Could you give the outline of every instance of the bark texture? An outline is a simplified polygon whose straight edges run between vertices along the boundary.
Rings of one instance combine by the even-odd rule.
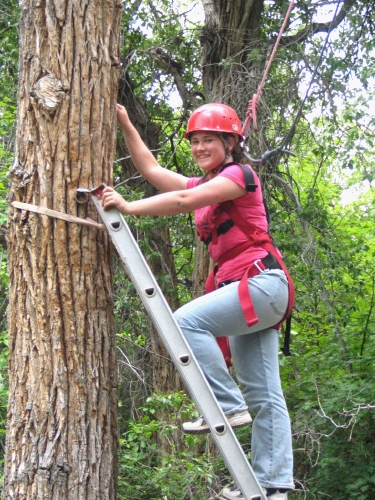
[[[204,91],[208,102],[215,101],[222,101],[232,106],[241,114],[242,110],[246,112],[248,100],[252,97],[248,92],[250,84],[256,85],[258,76],[251,71],[252,65],[249,56],[252,50],[256,49],[258,44],[259,24],[264,5],[264,0],[202,0],[205,14],[205,25],[202,32],[201,41],[203,52],[203,58],[202,62]],[[234,102],[237,94],[238,102]]]
[[[9,327],[9,374],[10,382],[3,499],[64,499],[115,499],[117,471],[117,375],[111,285],[111,247],[105,232],[17,209],[9,209],[8,243],[10,286]],[[94,205],[77,203],[76,187],[93,187],[111,180],[115,133],[115,104],[117,92],[119,25],[122,5],[116,0],[100,1],[94,0],[32,0],[21,4],[19,109],[16,154],[10,177],[12,182],[9,199],[41,206],[84,218],[98,219]]]

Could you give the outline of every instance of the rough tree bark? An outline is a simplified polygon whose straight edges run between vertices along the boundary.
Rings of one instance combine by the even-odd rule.
[[[264,6],[264,0],[234,0],[230,2],[223,0],[204,0],[203,4],[205,16],[205,23],[202,33],[201,40],[203,52],[202,63],[202,74],[204,89],[207,101],[223,101],[232,106],[240,113],[247,108],[247,102],[251,96],[247,97],[250,81],[248,55],[250,51],[259,44],[258,36],[259,32],[259,25]]]
[[[3,499],[114,499],[116,494],[117,460],[117,375],[111,288],[110,244],[104,232],[10,207],[8,229],[8,243],[10,286],[9,327],[9,398]],[[119,23],[121,16],[121,4],[116,0],[101,2],[94,0],[32,0],[21,4],[19,97],[16,154],[10,177],[12,182],[9,199],[46,207],[83,218],[98,219],[92,205],[77,204],[76,187],[93,187],[111,180],[115,133],[115,104],[117,92]]]

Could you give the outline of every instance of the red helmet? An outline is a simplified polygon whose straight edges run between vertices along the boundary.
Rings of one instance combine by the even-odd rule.
[[[224,104],[218,103],[209,103],[201,106],[194,110],[188,121],[186,133],[184,135],[185,138],[189,138],[189,135],[193,132],[209,131],[214,132],[223,132],[238,135],[241,141],[243,140],[241,123],[237,114],[232,108]]]

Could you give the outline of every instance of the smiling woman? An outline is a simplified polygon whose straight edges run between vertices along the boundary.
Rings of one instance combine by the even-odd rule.
[[[294,488],[290,422],[279,378],[278,355],[279,327],[293,301],[292,284],[279,253],[272,243],[259,179],[250,166],[240,165],[242,128],[236,112],[225,104],[213,103],[201,106],[194,111],[188,123],[185,138],[190,140],[193,159],[205,174],[199,178],[189,178],[161,167],[143,142],[123,106],[117,105],[117,117],[134,163],[141,175],[162,192],[149,198],[127,202],[111,186],[103,190],[103,209],[115,207],[123,213],[133,215],[168,215],[194,211],[197,233],[207,246],[210,255],[217,264],[213,275],[207,281],[207,294],[187,304],[175,312],[175,318],[200,365],[230,425],[235,428],[247,425],[252,421],[248,409],[255,414],[252,436],[252,458],[254,471],[268,498],[274,500],[287,500],[287,490]],[[222,351],[217,339],[230,335],[230,346],[237,376],[243,388],[242,393],[226,367],[231,358],[228,349]],[[210,429],[202,415],[196,421],[183,423],[183,431],[192,434],[207,433]],[[227,500],[245,498],[237,488],[224,488],[220,498]],[[252,178],[251,189],[246,190],[244,168]]]

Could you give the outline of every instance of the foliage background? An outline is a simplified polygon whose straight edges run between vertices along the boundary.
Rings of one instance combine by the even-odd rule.
[[[263,93],[259,112],[260,130],[250,134],[248,145],[252,156],[258,157],[266,150],[278,145],[293,123],[307,89],[309,93],[293,136],[292,155],[284,156],[259,169],[272,215],[272,233],[292,272],[297,288],[297,300],[293,323],[292,358],[280,357],[282,380],[292,420],[295,454],[296,499],[372,500],[375,487],[374,389],[375,361],[375,266],[374,191],[375,161],[374,75],[375,64],[373,3],[361,1],[352,5],[347,17],[334,31],[317,66],[327,32],[317,30],[314,36],[301,36],[297,44],[293,38],[306,25],[333,17],[333,10],[323,2],[302,2],[295,8],[289,28],[272,67]],[[182,436],[179,423],[194,416],[196,411],[184,392],[154,393],[149,367],[151,351],[148,322],[137,297],[116,258],[114,290],[117,325],[120,375],[120,465],[119,498],[194,500],[214,498],[229,477],[209,437]],[[187,175],[194,172],[187,145],[182,139],[184,123],[191,109],[205,100],[200,68],[201,54],[202,18],[198,4],[169,3],[159,0],[155,2],[125,2],[123,15],[122,93],[135,95],[152,121],[161,128],[157,153],[160,163]],[[0,264],[0,433],[4,435],[7,400],[7,336],[6,331],[7,281],[6,262],[7,174],[12,162],[17,99],[18,7],[16,2],[1,3],[0,40],[0,238],[2,245]],[[170,234],[178,285],[173,291],[182,304],[192,297],[195,237],[191,214],[167,219],[143,218],[132,225],[148,261],[161,257],[150,235],[151,231],[167,225]],[[264,58],[278,30],[287,6],[286,2],[269,2],[263,14],[259,42],[249,54],[257,70],[253,82],[254,92],[262,72]],[[140,179],[128,184],[120,157],[115,164],[114,182],[126,197],[144,197],[146,188]],[[241,430],[238,434],[246,452],[251,456],[248,431]],[[170,291],[168,272],[157,276],[164,291]],[[169,444],[169,454],[163,454],[159,448],[161,434]],[[232,97],[245,110],[249,94]],[[232,60],[223,59],[221,64],[235,73],[236,67]],[[318,72],[310,88],[313,71],[317,67]]]

